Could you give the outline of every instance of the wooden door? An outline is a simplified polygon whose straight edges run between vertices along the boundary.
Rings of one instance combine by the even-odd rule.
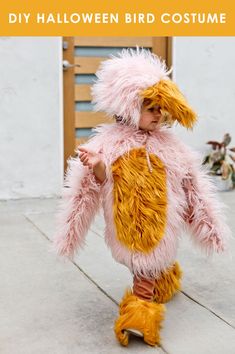
[[[107,58],[109,54],[119,52],[122,48],[140,46],[149,49],[166,60],[168,67],[171,67],[171,38],[167,37],[63,37],[63,58],[65,66],[63,83],[64,91],[64,167],[67,168],[67,159],[74,154],[76,146],[86,141],[91,133],[91,129],[99,123],[108,122],[103,113],[94,113],[92,110],[90,88],[94,81],[95,77],[95,73],[101,61]]]

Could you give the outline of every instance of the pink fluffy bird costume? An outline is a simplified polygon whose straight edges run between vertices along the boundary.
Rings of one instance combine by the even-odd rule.
[[[117,118],[117,123],[99,125],[94,131],[94,135],[82,146],[101,154],[106,167],[106,180],[102,183],[98,183],[92,170],[82,165],[78,157],[70,159],[59,217],[58,229],[54,240],[54,244],[59,255],[73,257],[74,253],[84,245],[86,233],[99,207],[103,207],[106,224],[105,240],[112,253],[113,258],[118,262],[127,266],[133,275],[133,287],[126,292],[120,304],[119,316],[115,323],[115,331],[117,338],[122,345],[127,345],[131,331],[140,334],[149,345],[160,345],[160,333],[161,323],[164,317],[165,305],[179,289],[182,272],[176,258],[178,242],[182,229],[186,224],[194,241],[208,254],[225,251],[230,231],[225,222],[222,210],[222,204],[217,200],[214,188],[209,178],[201,166],[200,158],[177,138],[168,124],[159,124],[154,131],[139,130],[139,123],[142,104],[147,99],[150,106],[159,105],[171,123],[177,122],[187,128],[192,128],[196,120],[196,116],[177,86],[170,78],[164,62],[148,50],[137,47],[136,50],[125,49],[117,55],[103,61],[97,73],[97,79],[92,88],[92,94],[95,110],[104,112]]]

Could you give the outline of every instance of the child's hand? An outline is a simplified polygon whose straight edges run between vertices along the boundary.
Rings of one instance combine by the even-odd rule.
[[[84,148],[82,147],[78,147],[78,149],[81,153],[79,155],[80,160],[84,166],[87,166],[93,169],[94,169],[94,167],[98,165],[102,160],[100,154]]]
[[[87,166],[92,169],[95,175],[99,182],[103,182],[106,178],[106,170],[105,165],[102,159],[101,154],[95,152],[90,150],[88,150],[82,147],[80,147],[77,149],[81,152],[79,155],[80,160],[84,166]]]

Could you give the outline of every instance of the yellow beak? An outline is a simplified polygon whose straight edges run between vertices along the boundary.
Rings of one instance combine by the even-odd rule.
[[[196,114],[191,108],[188,104],[185,98],[175,83],[169,79],[170,80],[161,80],[156,84],[142,91],[140,94],[144,99],[151,99],[151,106],[158,104],[162,109],[170,114],[173,120],[176,120],[184,127],[192,129],[192,128],[195,123],[197,119]]]

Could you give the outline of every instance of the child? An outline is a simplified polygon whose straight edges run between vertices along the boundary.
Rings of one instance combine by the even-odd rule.
[[[133,274],[133,289],[127,291],[120,304],[120,314],[115,324],[116,337],[122,345],[127,346],[130,332],[143,336],[145,342],[151,345],[159,345],[161,323],[164,317],[165,305],[180,288],[180,284],[182,272],[176,258],[178,239],[183,225],[188,225],[194,240],[207,254],[224,251],[226,247],[226,240],[230,232],[221,213],[221,204],[216,198],[213,187],[208,177],[201,168],[200,159],[172,133],[170,127],[175,121],[187,128],[192,128],[197,117],[177,87],[169,78],[164,62],[149,51],[137,47],[136,51],[127,49],[103,62],[96,74],[98,79],[92,88],[93,101],[95,108],[115,117],[117,123],[100,125],[95,130],[95,134],[85,145],[78,147],[78,157],[70,160],[70,166],[67,173],[60,215],[60,221],[54,243],[58,254],[72,257],[77,250],[84,245],[87,231],[97,211],[102,203],[106,223],[105,240],[115,260],[127,266]]]

